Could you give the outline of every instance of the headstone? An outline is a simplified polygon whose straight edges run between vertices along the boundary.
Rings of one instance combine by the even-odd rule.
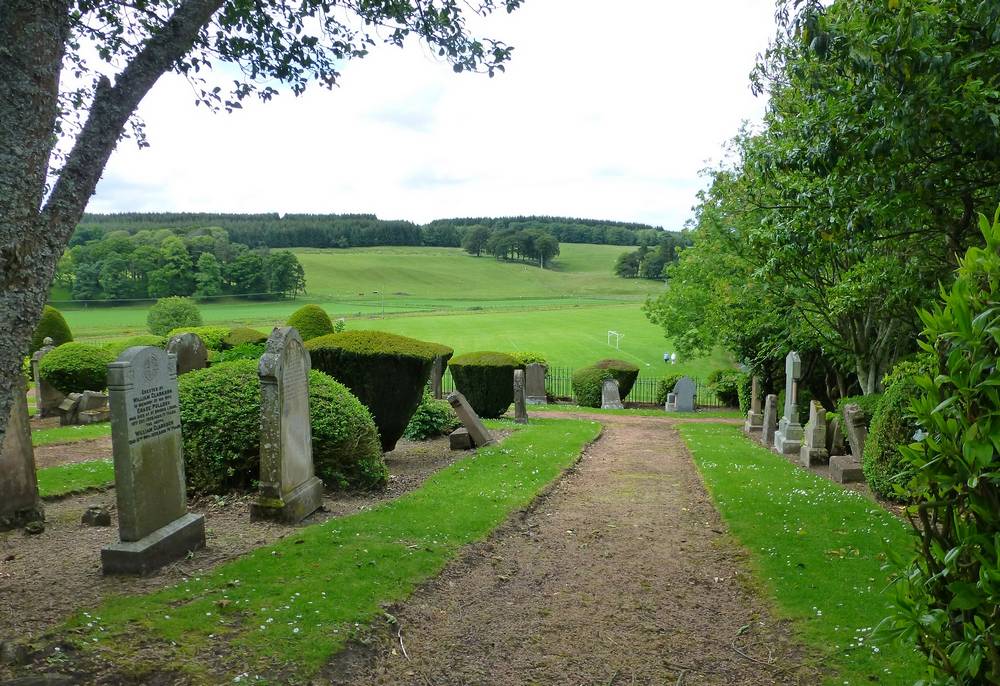
[[[525,389],[525,377],[524,370],[516,369],[513,378],[514,394],[515,422],[519,424],[528,424],[528,418],[526,406]]]
[[[82,395],[78,393],[71,393],[64,397],[57,409],[60,419],[60,426],[76,425],[79,405]]]
[[[31,359],[31,367],[35,389],[36,415],[40,418],[50,417],[58,415],[58,406],[66,396],[54,386],[41,378],[39,368],[41,359],[49,352],[54,349],[52,338],[46,336],[43,340],[43,347],[34,353]]]
[[[311,361],[297,330],[291,327],[275,327],[268,339],[265,352],[258,365],[261,389],[260,481],[258,498],[251,506],[251,520],[273,520],[296,524],[321,506],[323,492],[323,482],[315,476],[312,452],[308,383]]]
[[[861,464],[853,455],[838,455],[830,458],[830,476],[832,480],[838,483],[847,483],[864,482],[865,480]]]
[[[547,366],[540,363],[527,364],[525,371],[526,383],[526,399],[528,405],[545,404],[547,401],[547,395],[545,385],[547,370]]]
[[[60,419],[60,424],[64,426],[73,425],[85,425],[110,420],[109,395],[94,391],[85,391],[81,393],[71,393],[63,399],[58,408]]]
[[[828,416],[826,440],[827,440],[827,449],[830,456],[843,455],[845,448],[842,427],[839,417],[833,416]]]
[[[491,444],[495,441],[461,392],[455,391],[446,396],[448,401],[455,411],[463,426],[467,429],[472,441],[475,446],[485,446]]]
[[[444,361],[442,356],[439,355],[434,358],[430,375],[431,393],[433,398],[439,400],[443,398],[443,392],[442,385],[444,370]]]
[[[799,422],[798,413],[798,380],[801,376],[801,361],[797,352],[793,351],[786,356],[785,404],[782,417],[775,434],[774,447],[781,454],[799,454],[803,432],[803,428]]]
[[[614,379],[604,379],[602,387],[601,409],[624,409],[620,397],[618,382]]]
[[[22,377],[16,385],[4,436],[0,448],[0,531],[22,526],[32,522],[44,520],[44,513],[38,492],[27,405],[26,386]]]
[[[763,416],[762,441],[766,447],[772,447],[777,427],[777,419],[776,415],[777,397],[774,393],[766,396]]]
[[[157,347],[132,347],[123,352],[108,368],[108,385],[112,418],[112,442],[120,542],[103,548],[101,556],[104,573],[146,574],[205,545],[204,516],[187,513],[187,506],[176,368],[174,356]]]
[[[676,411],[676,401],[677,397],[676,394],[671,392],[667,394],[665,406],[665,411],[670,412]]]
[[[693,412],[695,408],[696,385],[690,377],[682,376],[676,383],[673,390],[673,394],[675,397],[673,405],[669,407],[669,411],[684,412]]]
[[[167,352],[175,355],[177,362],[177,374],[182,375],[191,371],[205,368],[207,364],[207,348],[199,335],[189,332],[172,336],[166,347]]]
[[[749,434],[762,431],[763,425],[763,414],[761,409],[760,390],[760,381],[758,376],[753,376],[751,382],[751,406],[744,427],[744,431]]]
[[[868,431],[864,414],[861,409],[857,404],[849,404],[844,407],[843,414],[848,443],[850,444],[851,453],[856,460],[861,461]]]
[[[803,466],[809,467],[821,464],[826,464],[829,460],[830,454],[826,446],[826,433],[827,429],[826,412],[818,401],[811,401],[810,406],[810,417],[804,429],[803,441],[800,450],[800,461]]]
[[[449,436],[449,444],[451,450],[468,450],[473,448],[474,446],[468,430],[463,427],[454,430]]]

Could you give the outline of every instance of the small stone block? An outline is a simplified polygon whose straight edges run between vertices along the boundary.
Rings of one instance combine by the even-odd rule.
[[[830,471],[831,479],[838,483],[854,483],[865,482],[865,478],[862,470],[861,463],[851,455],[844,455],[840,456],[835,456],[830,458]]]
[[[811,448],[803,444],[800,448],[800,462],[803,467],[810,467],[824,465],[829,462],[829,454],[825,448]]]
[[[463,428],[458,428],[449,435],[450,446],[451,450],[471,450],[474,446],[471,437],[467,429]]]
[[[106,508],[98,505],[88,507],[82,516],[81,523],[90,526],[110,526],[112,522],[110,514]]]
[[[77,424],[84,425],[99,423],[110,421],[111,413],[109,408],[106,409],[85,411],[78,414],[77,419]]]
[[[273,503],[257,501],[251,504],[251,521],[269,520],[289,524],[297,523],[317,510],[322,505],[323,483],[318,477],[314,477],[302,483],[282,499],[275,499]]]
[[[191,551],[205,547],[205,520],[203,515],[188,513],[136,541],[115,543],[102,549],[101,554],[103,574],[119,574],[142,575],[148,574],[173,561],[185,556]]]

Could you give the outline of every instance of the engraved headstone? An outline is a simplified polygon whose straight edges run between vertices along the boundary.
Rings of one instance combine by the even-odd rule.
[[[800,461],[803,466],[809,467],[821,464],[826,464],[829,460],[830,455],[826,446],[826,433],[827,429],[826,412],[818,401],[811,401],[810,406],[810,417],[804,429],[803,441],[800,450]]]
[[[751,406],[748,412],[747,419],[744,425],[744,431],[749,434],[762,431],[763,425],[763,414],[761,409],[760,388],[760,381],[758,376],[753,376],[751,382]]]
[[[775,438],[774,447],[781,454],[799,454],[803,432],[803,428],[799,422],[798,409],[798,380],[801,376],[801,361],[797,352],[793,351],[786,356],[785,404],[783,415],[779,423]]]
[[[601,409],[624,409],[620,397],[618,382],[614,379],[604,379],[602,387]]]
[[[853,457],[859,461],[862,459],[864,447],[867,437],[868,431],[865,416],[860,407],[856,404],[850,404],[845,406],[843,411],[845,427],[848,441]]]
[[[108,385],[112,418],[112,442],[120,542],[103,548],[101,554],[104,573],[146,574],[205,545],[204,516],[187,513],[183,452],[175,358],[164,350],[154,347],[132,347],[123,352],[108,368]]]
[[[525,389],[525,379],[524,370],[516,369],[513,378],[514,394],[515,422],[519,424],[528,424],[528,418],[526,406]]]
[[[683,412],[691,412],[695,410],[695,404],[696,386],[693,380],[689,377],[683,376],[676,383],[673,390],[675,398],[673,405],[667,409],[670,411]]]
[[[469,404],[464,395],[456,390],[447,396],[447,400],[454,410],[459,419],[468,432],[474,446],[486,446],[495,442],[492,436],[482,423],[478,416]]]
[[[166,346],[167,352],[175,355],[177,362],[177,374],[182,375],[191,371],[205,368],[207,364],[207,349],[201,337],[194,333],[189,332],[172,336]]]
[[[676,401],[677,397],[676,394],[671,392],[667,394],[665,406],[665,411],[669,412],[676,411]]]
[[[527,364],[525,371],[526,383],[526,400],[529,405],[544,404],[547,402],[547,397],[545,385],[547,366],[540,363]]]
[[[769,447],[773,446],[777,425],[776,409],[777,405],[777,396],[773,394],[766,395],[763,417],[762,440],[765,446]]]
[[[322,500],[323,484],[315,475],[313,462],[308,387],[308,379],[311,363],[298,331],[290,327],[276,327],[268,339],[265,353],[260,360],[258,368],[261,390],[260,483],[258,499],[251,507],[251,520],[269,519],[290,523],[297,523],[320,507]]]
[[[5,431],[0,448],[0,532],[9,529],[44,520],[44,514],[38,492],[30,429],[25,384],[21,378],[16,386]]]
[[[438,399],[443,399],[443,390],[442,385],[444,370],[444,358],[439,355],[434,358],[430,375],[431,393],[433,398]]]
[[[54,386],[40,376],[39,367],[41,359],[49,352],[54,349],[52,338],[47,337],[43,339],[43,347],[33,354],[31,360],[31,368],[35,389],[36,417],[43,418],[58,415],[58,408],[65,395]]]

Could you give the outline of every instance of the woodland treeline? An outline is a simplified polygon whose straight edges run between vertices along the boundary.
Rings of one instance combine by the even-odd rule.
[[[667,277],[667,267],[677,260],[680,249],[691,245],[691,239],[685,234],[665,232],[657,237],[656,244],[648,244],[644,243],[635,251],[624,253],[617,259],[614,269],[616,275],[623,278],[641,278],[655,280],[661,280]]]

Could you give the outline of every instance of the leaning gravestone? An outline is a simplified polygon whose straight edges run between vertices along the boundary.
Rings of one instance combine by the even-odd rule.
[[[513,378],[514,394],[515,422],[519,424],[528,424],[528,417],[526,407],[524,370],[519,369],[515,369]]]
[[[201,337],[194,333],[188,332],[171,337],[166,347],[167,352],[175,355],[177,362],[177,374],[182,375],[191,371],[205,368],[207,364],[207,349]]]
[[[126,350],[108,368],[108,385],[112,418],[112,439],[117,507],[121,542],[102,548],[102,566],[105,574],[146,574],[205,545],[204,516],[187,513],[184,466],[175,357],[156,347],[134,347]]]
[[[777,396],[773,394],[766,395],[763,417],[762,436],[762,441],[766,447],[773,447],[775,434],[777,427],[776,409],[777,403]]]
[[[442,356],[438,355],[434,359],[432,366],[430,375],[431,393],[433,398],[439,400],[443,398],[443,391],[442,386],[444,370],[444,360]]]
[[[835,416],[828,416],[827,426],[826,445],[828,452],[831,457],[843,454],[845,450],[841,420]]]
[[[602,386],[602,390],[601,409],[624,409],[620,397],[618,382],[614,379],[604,379]]]
[[[793,351],[786,356],[785,404],[783,415],[779,423],[777,432],[775,433],[774,446],[777,452],[784,454],[796,454],[800,451],[803,428],[799,422],[798,411],[798,380],[801,376],[801,361],[797,352]]]
[[[818,401],[811,401],[810,406],[810,417],[804,429],[804,435],[802,444],[800,448],[800,461],[803,466],[810,467],[828,463],[830,456],[826,446],[826,433],[827,429],[826,412]]]
[[[668,406],[668,411],[685,412],[693,412],[695,408],[696,385],[690,377],[682,376],[676,383],[673,390],[674,398],[673,404]]]
[[[454,391],[447,396],[447,400],[453,408],[462,424],[466,428],[474,446],[484,446],[492,444],[494,440],[466,399],[460,392]]]
[[[753,376],[751,383],[751,406],[744,427],[744,432],[748,434],[761,432],[763,427],[763,414],[761,410],[760,387],[760,381],[758,376]]]
[[[54,349],[52,338],[46,336],[43,340],[43,347],[34,353],[31,359],[31,369],[35,387],[36,415],[40,418],[44,418],[57,415],[59,406],[65,397],[63,393],[41,377],[39,369],[41,359],[49,352]]]
[[[852,454],[835,456],[830,459],[831,478],[839,483],[860,482],[865,480],[861,465],[864,447],[867,437],[867,428],[864,416],[859,406],[855,404],[850,404],[845,406],[843,411],[845,427]]]
[[[526,394],[527,405],[546,404],[547,398],[545,384],[547,369],[546,365],[539,363],[532,363],[527,365],[525,370]]]
[[[29,421],[25,385],[22,379],[16,386],[5,433],[0,448],[0,532],[34,522],[44,521],[44,513],[38,492]]]
[[[323,484],[315,475],[312,454],[308,385],[310,358],[296,329],[289,327],[276,327],[268,339],[265,353],[260,360],[258,369],[261,387],[260,486],[258,499],[251,507],[251,520],[275,520],[287,523],[297,523],[320,507],[322,502]]]

